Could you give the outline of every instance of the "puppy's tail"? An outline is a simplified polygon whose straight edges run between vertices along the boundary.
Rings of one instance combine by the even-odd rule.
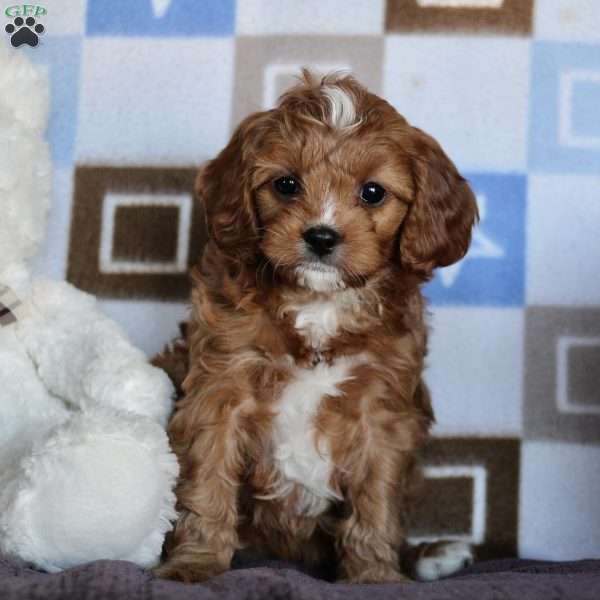
[[[453,574],[473,564],[475,558],[472,546],[466,542],[460,541],[441,540],[434,542],[426,542],[416,545],[406,545],[401,554],[401,571],[414,579],[424,581],[433,581]]]

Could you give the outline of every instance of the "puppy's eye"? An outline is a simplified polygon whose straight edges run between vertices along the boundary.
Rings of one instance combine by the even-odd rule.
[[[300,189],[300,185],[297,179],[293,176],[287,175],[288,176],[281,177],[275,180],[273,184],[275,189],[280,195],[285,196],[292,196],[298,193]]]
[[[374,182],[366,182],[361,189],[360,196],[361,200],[366,204],[370,206],[375,206],[380,205],[383,201],[386,195],[386,191],[383,187],[378,184]]]

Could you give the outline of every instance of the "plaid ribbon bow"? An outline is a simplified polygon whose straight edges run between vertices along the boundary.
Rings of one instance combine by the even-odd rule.
[[[25,316],[26,312],[24,304],[10,287],[0,284],[0,327],[6,327],[16,322]]]

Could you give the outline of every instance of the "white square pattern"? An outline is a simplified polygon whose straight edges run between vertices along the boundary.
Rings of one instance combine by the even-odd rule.
[[[45,28],[44,35],[54,36],[55,35],[82,35],[85,30],[85,18],[86,14],[87,0],[51,0],[51,2],[40,2],[41,5],[46,8],[47,12],[44,16],[39,18],[39,22],[43,24]],[[10,2],[11,5],[20,4],[17,2]],[[6,8],[6,2],[2,9]]]
[[[233,78],[233,40],[229,38],[164,39],[160,38],[85,38],[82,64],[82,84],[76,152],[78,162],[117,164],[183,165],[196,164],[214,155],[226,144],[229,134],[229,119]]]
[[[600,279],[598,275],[598,232],[600,228],[600,177],[569,175],[530,175],[529,181],[526,255],[527,279],[527,305],[600,305]]]
[[[359,0],[304,0],[300,2],[292,0],[238,0],[236,8],[236,30],[238,34],[252,35],[263,34],[330,34],[345,35],[368,34],[381,34],[383,30],[385,0],[370,0],[366,2]]]
[[[499,9],[502,7],[504,0],[417,0],[417,5],[424,7],[456,8],[465,9]]]
[[[535,0],[534,25],[534,31],[536,39],[557,40],[580,40],[596,41],[600,40],[600,12],[597,0]]]
[[[600,496],[600,446],[538,442],[523,442],[521,456],[521,476],[519,530],[519,555],[524,558],[534,558],[544,560],[575,560],[599,557],[600,520],[597,501]]]
[[[384,95],[410,122],[436,137],[451,158],[461,169],[524,170],[526,162],[526,148],[529,76],[529,41],[509,38],[476,38],[404,35],[400,36],[387,36],[384,84]],[[464,116],[469,114],[467,127]]]
[[[433,431],[435,435],[464,435],[476,431],[483,435],[519,435],[522,429],[523,315],[522,309],[449,308],[436,307],[433,313],[431,338],[425,378],[430,388],[436,421]]]

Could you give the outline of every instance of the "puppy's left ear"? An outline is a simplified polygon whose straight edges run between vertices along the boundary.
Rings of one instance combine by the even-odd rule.
[[[475,197],[468,184],[435,140],[417,128],[413,128],[412,144],[410,150],[416,193],[402,228],[400,239],[400,260],[403,266],[423,275],[429,277],[434,268],[449,265],[458,261],[466,254],[470,243],[472,228],[479,218]]]

